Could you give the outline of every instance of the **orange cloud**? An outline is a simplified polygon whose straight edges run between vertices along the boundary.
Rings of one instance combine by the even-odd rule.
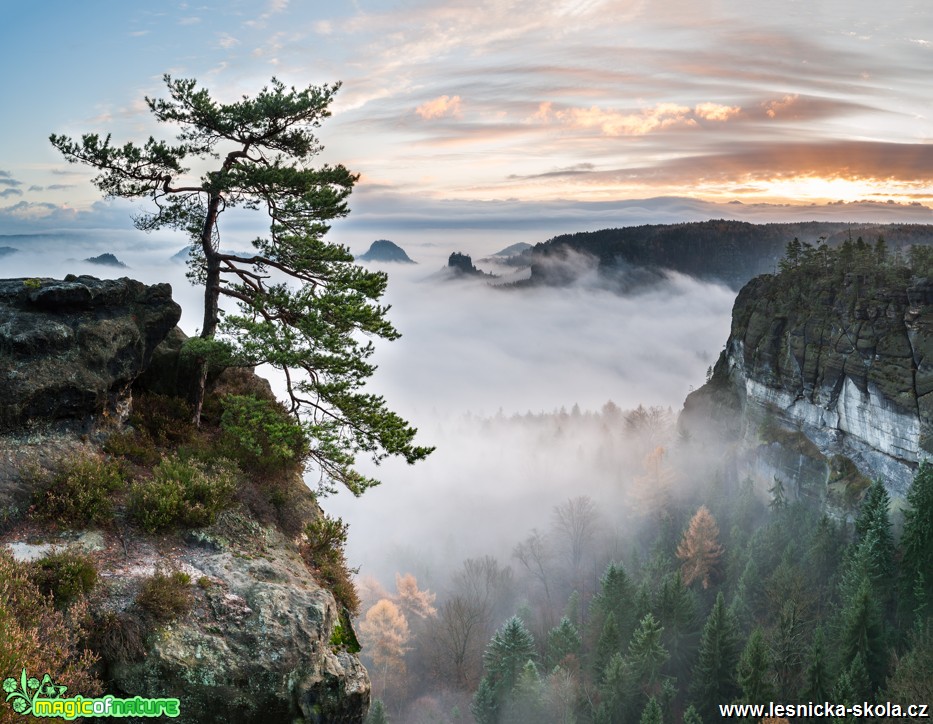
[[[726,121],[742,112],[740,106],[727,106],[710,102],[706,102],[697,105],[693,111],[696,116],[705,120],[714,121]]]
[[[792,95],[786,95],[780,100],[770,101],[764,104],[765,111],[769,118],[775,118],[778,114],[783,115],[792,108],[799,98],[797,94]]]
[[[426,120],[451,116],[459,116],[461,111],[461,99],[459,95],[452,96],[444,95],[429,101],[421,105],[415,110],[417,114]]]
[[[571,108],[554,112],[553,117],[562,124],[578,129],[598,128],[602,134],[608,136],[631,135],[643,135],[678,124],[691,124],[695,122],[688,117],[690,108],[672,103],[661,103],[650,109],[646,109],[639,113],[627,113],[602,109],[596,106],[589,108]],[[533,119],[540,120],[549,120],[551,113],[550,104],[542,104]]]

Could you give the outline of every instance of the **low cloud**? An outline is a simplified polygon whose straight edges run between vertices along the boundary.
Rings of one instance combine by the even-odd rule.
[[[426,120],[455,116],[459,116],[461,112],[461,99],[459,95],[452,96],[444,95],[426,102],[416,108],[416,113],[422,118]]]
[[[740,114],[742,109],[738,106],[727,106],[715,103],[707,102],[696,105],[694,112],[696,116],[705,120],[716,121],[726,121]]]

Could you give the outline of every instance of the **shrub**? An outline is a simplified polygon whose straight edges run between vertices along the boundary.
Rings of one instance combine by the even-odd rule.
[[[107,461],[94,457],[80,457],[65,461],[59,471],[41,483],[35,498],[35,513],[40,517],[58,522],[70,527],[84,526],[90,523],[104,524],[113,519],[113,493],[125,487],[126,481],[121,467],[117,462]]]
[[[351,576],[354,572],[347,565],[345,553],[348,525],[341,520],[324,516],[308,524],[305,529],[306,540],[301,547],[303,559],[321,583],[331,591],[340,607],[346,609],[352,617],[359,613],[360,600]]]
[[[175,527],[200,527],[215,523],[218,513],[232,505],[237,485],[236,471],[229,461],[220,458],[209,465],[194,459],[185,459],[174,455],[164,459],[155,468],[151,479],[137,482],[131,487],[129,505],[130,514],[149,532],[153,533]]]
[[[125,458],[137,464],[149,467],[156,465],[161,458],[161,454],[152,438],[147,432],[138,430],[124,430],[110,436],[104,444],[103,449],[109,454]]]
[[[221,425],[220,448],[223,454],[236,461],[244,471],[268,476],[291,470],[298,471],[309,453],[308,442],[301,424],[279,403],[246,395],[229,395],[224,398]]]
[[[68,691],[96,697],[101,691],[101,685],[92,673],[97,657],[78,646],[85,634],[82,623],[86,610],[83,604],[76,604],[69,613],[56,610],[42,594],[30,578],[30,566],[16,562],[9,553],[0,548],[0,678],[17,674],[25,667],[30,676],[42,676],[47,672],[55,683],[67,686]],[[4,707],[0,714],[0,721],[13,721],[11,709]]]
[[[133,410],[129,418],[129,423],[140,432],[145,434],[158,445],[163,447],[170,446],[177,447],[190,441],[196,434],[197,428],[193,422],[193,412],[191,406],[181,398],[151,393],[136,396],[133,403]]]
[[[193,598],[190,586],[191,580],[188,574],[178,569],[167,573],[159,571],[152,576],[145,580],[139,593],[136,598],[137,605],[152,616],[157,622],[167,622],[190,611],[193,605]]]
[[[94,561],[88,556],[75,551],[61,550],[50,554],[32,564],[31,577],[43,594],[52,596],[56,605],[60,607],[66,606],[91,591],[98,581],[98,572]]]
[[[88,645],[107,664],[125,663],[142,659],[146,653],[145,639],[148,634],[148,628],[138,617],[126,612],[119,613],[107,610],[95,618],[88,637]]]

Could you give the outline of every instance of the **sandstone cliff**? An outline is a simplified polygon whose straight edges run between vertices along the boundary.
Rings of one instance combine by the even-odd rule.
[[[810,252],[811,258],[776,275],[758,276],[741,289],[734,304],[731,334],[708,383],[687,398],[680,423],[686,434],[704,437],[714,430],[736,444],[740,474],[750,473],[767,486],[777,477],[799,495],[825,497],[844,506],[855,501],[868,479],[882,478],[896,498],[905,495],[919,461],[933,453],[933,282],[888,259],[870,264],[871,252],[863,251],[860,265],[854,247],[840,252]]]
[[[108,692],[118,696],[179,697],[182,722],[363,722],[369,705],[370,681],[356,654],[348,613],[323,583],[307,553],[309,525],[324,518],[294,463],[266,468],[236,460],[236,439],[226,439],[218,421],[228,396],[256,400],[268,414],[277,410],[266,383],[248,372],[222,375],[208,405],[204,428],[194,429],[184,400],[131,387],[154,357],[162,370],[148,369],[149,387],[164,393],[187,386],[179,376],[178,348],[184,336],[174,327],[180,312],[167,285],[146,286],[128,279],[101,281],[87,276],[63,280],[0,280],[0,549],[38,569],[62,550],[95,569],[97,585],[87,591],[89,645],[100,658],[95,671]],[[167,481],[168,463],[199,478],[195,497],[176,509],[177,522],[166,523],[150,516],[166,502],[147,495],[155,481]],[[166,612],[143,599],[154,581],[177,575],[185,608]],[[218,498],[205,485],[211,484],[227,496]],[[175,490],[187,496],[180,478]]]

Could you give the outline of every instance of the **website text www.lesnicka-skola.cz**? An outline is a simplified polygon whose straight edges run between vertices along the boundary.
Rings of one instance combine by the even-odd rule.
[[[798,704],[783,704],[770,702],[766,704],[719,704],[720,715],[724,718],[768,717],[773,718],[783,717],[790,719],[797,717],[817,718],[850,717],[882,717],[912,719],[920,719],[929,718],[929,704],[901,704],[889,702],[880,703],[838,704],[829,702]]]

